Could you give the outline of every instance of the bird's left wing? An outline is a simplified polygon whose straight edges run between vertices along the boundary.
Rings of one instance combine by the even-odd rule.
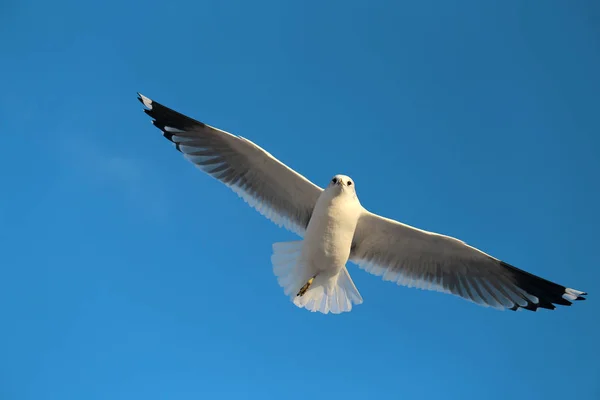
[[[229,187],[260,213],[275,223],[303,236],[314,207],[322,189],[282,163],[257,145],[246,139],[226,132],[190,118],[164,106],[138,93],[140,101],[146,106],[145,112],[153,119],[152,123],[162,131],[164,137],[174,143],[177,150],[203,171],[222,182]]]
[[[350,259],[368,272],[405,286],[453,294],[481,305],[502,309],[516,310],[522,308],[535,311],[539,308],[555,309],[554,304],[571,305],[572,300],[583,300],[586,293],[559,285],[521,270],[488,255],[454,238],[417,229],[390,219],[363,210],[354,235]]]

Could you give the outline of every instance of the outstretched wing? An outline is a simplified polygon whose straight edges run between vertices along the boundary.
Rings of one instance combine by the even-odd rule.
[[[351,253],[351,260],[367,271],[384,279],[405,286],[453,294],[483,306],[490,306],[495,308],[516,310],[520,308],[534,311],[539,308],[554,309],[556,304],[568,306],[574,300],[583,300],[586,293],[559,285],[521,270],[488,255],[454,238],[417,229],[409,226],[364,210],[358,222],[353,241]]]
[[[138,93],[138,98],[146,107],[145,112],[153,119],[152,123],[162,131],[164,137],[174,143],[176,148],[190,161],[202,170],[229,187],[260,213],[275,223],[303,236],[314,207],[322,189],[282,163],[257,145],[246,139],[226,132],[190,118],[164,106]]]

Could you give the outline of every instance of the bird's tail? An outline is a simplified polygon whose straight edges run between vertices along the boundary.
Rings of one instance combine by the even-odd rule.
[[[316,274],[308,265],[304,265],[301,259],[303,241],[293,241],[291,242],[281,242],[273,244],[272,264],[274,273],[277,277],[279,285],[284,289],[284,293],[288,296],[296,306],[315,312],[318,311],[325,314],[347,312],[351,310],[353,304],[361,304],[363,300],[345,267],[336,275],[332,277]],[[304,287],[308,284],[308,288]]]

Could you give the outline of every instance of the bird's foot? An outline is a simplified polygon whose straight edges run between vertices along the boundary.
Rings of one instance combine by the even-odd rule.
[[[309,279],[307,283],[303,286],[302,287],[297,294],[297,298],[298,296],[300,297],[304,295],[307,291],[313,282],[314,281],[314,277],[313,277]]]

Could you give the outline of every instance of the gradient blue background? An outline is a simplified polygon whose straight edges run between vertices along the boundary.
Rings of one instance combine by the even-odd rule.
[[[600,398],[598,211],[600,160],[600,5],[594,1],[460,1],[378,2],[188,1],[100,2],[7,0],[0,4],[0,131],[2,135],[0,217],[0,400],[45,399],[407,399],[529,399]],[[365,300],[350,313],[336,316],[311,314],[288,303],[270,270],[271,243],[297,238],[271,224],[221,185],[189,164],[153,128],[136,97],[137,91],[191,116],[254,141],[322,187],[337,172],[354,177],[362,204],[373,211],[425,229],[453,235],[532,273],[590,293],[588,301],[554,311],[511,313],[482,308],[452,296],[397,287],[350,265],[350,271]]]

